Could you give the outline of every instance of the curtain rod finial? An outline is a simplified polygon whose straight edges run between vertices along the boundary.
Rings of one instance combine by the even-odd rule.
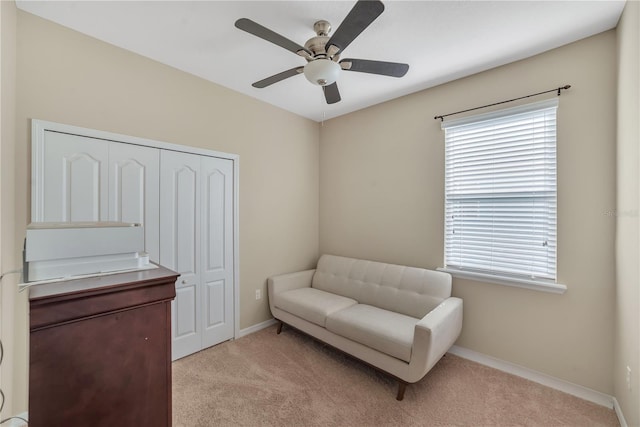
[[[560,96],[561,92],[561,90],[566,90],[572,87],[570,86],[572,85],[564,85],[566,86],[558,87],[557,91],[557,95]]]

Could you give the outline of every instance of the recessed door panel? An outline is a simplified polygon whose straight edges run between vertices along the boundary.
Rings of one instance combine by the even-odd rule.
[[[200,311],[197,307],[200,298],[198,285],[182,284],[179,277],[176,286],[176,297],[172,302],[172,361],[201,350],[201,338],[200,321],[198,318]]]
[[[115,182],[113,180],[115,194],[113,207],[115,216],[114,220],[130,222],[136,222],[144,220],[145,166],[134,159],[127,159],[116,162],[114,166]]]
[[[199,192],[200,188],[199,177],[200,160],[198,156],[183,153],[169,152],[162,151],[161,156],[161,175],[160,216],[161,264],[181,274],[183,280],[198,275],[200,234],[200,201]]]
[[[101,160],[84,153],[80,153],[69,156],[66,156],[62,159],[64,164],[62,178],[63,204],[62,221],[99,221],[101,217],[100,213],[101,203]]]
[[[175,336],[177,340],[197,333],[197,320],[195,316],[195,306],[197,302],[197,297],[196,286],[192,285],[179,288],[176,293],[180,297],[176,299],[176,303],[174,308],[175,316]]]
[[[108,216],[108,142],[92,138],[45,131],[44,152],[42,163],[43,171],[37,176],[36,195],[37,207],[33,222],[106,221]]]
[[[208,309],[206,313],[206,319],[205,330],[208,330],[212,327],[216,327],[225,321],[225,288],[223,279],[218,281],[205,283],[204,290],[206,300],[206,305]]]
[[[119,143],[112,143],[109,148],[109,195],[109,220],[142,224],[144,228],[145,250],[153,262],[160,262],[159,249],[159,149]]]
[[[206,176],[206,189],[207,199],[205,216],[207,220],[205,227],[207,232],[206,241],[207,246],[206,251],[207,256],[206,263],[206,269],[212,272],[224,269],[225,257],[224,258],[225,238],[225,183],[226,177],[219,169],[215,169]]]
[[[175,243],[174,256],[177,271],[183,274],[196,274],[197,252],[199,252],[195,242],[198,240],[198,228],[197,220],[199,219],[196,210],[198,198],[197,193],[197,171],[187,166],[175,170],[172,179],[173,181],[172,196],[175,201],[174,208],[174,223],[172,227],[174,234],[173,238]]]

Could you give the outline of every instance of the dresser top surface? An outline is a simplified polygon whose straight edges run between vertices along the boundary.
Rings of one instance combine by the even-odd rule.
[[[174,282],[180,274],[161,266],[154,268],[109,274],[65,280],[33,285],[29,286],[29,300],[33,301],[66,295],[91,293],[96,292],[103,292],[131,286],[149,284],[167,280],[173,278]]]

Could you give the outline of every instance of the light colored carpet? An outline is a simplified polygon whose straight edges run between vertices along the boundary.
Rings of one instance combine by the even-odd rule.
[[[395,400],[397,385],[395,380],[285,325],[282,334],[277,335],[273,326],[234,341],[227,342],[179,360],[173,363],[173,427],[226,426],[526,426],[618,426],[617,416],[612,410],[503,372],[451,355],[446,355],[420,382],[408,386],[404,400],[400,402]]]

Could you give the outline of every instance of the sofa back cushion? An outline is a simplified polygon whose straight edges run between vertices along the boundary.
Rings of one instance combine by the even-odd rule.
[[[354,299],[360,303],[374,306],[417,318],[422,318],[445,299],[451,296],[451,276],[446,273],[418,268],[336,256],[326,254],[321,256],[312,280],[312,287]]]

